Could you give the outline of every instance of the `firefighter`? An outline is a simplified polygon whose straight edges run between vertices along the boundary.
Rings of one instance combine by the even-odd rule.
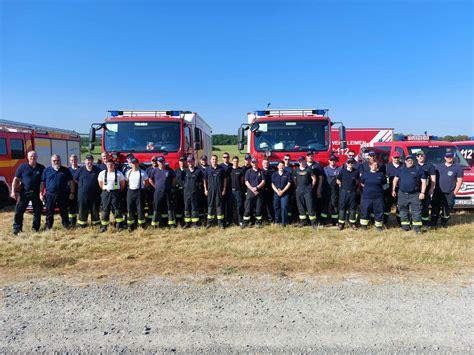
[[[337,178],[337,183],[339,186],[339,209],[338,226],[339,230],[343,230],[346,223],[346,215],[348,211],[349,226],[354,230],[357,230],[356,223],[357,222],[356,215],[357,206],[356,199],[356,194],[359,187],[359,171],[353,167],[355,161],[353,158],[349,158],[346,163],[346,168],[341,169]]]
[[[233,222],[233,218],[232,197],[232,191],[228,188],[224,197],[225,224],[230,226]],[[230,176],[233,166],[230,160],[230,156],[228,152],[224,152],[222,156],[222,162],[220,165],[224,170],[228,181],[228,185],[230,185]]]
[[[432,205],[432,215],[431,221],[433,226],[437,225],[439,215],[441,211],[441,226],[446,229],[450,218],[450,214],[455,202],[455,196],[459,191],[463,182],[463,171],[461,166],[454,162],[454,153],[448,151],[445,155],[445,163],[436,165],[436,187],[434,193]]]
[[[79,195],[75,194],[73,199],[68,201],[68,212],[69,222],[72,227],[76,226],[77,219],[78,213],[78,196]],[[70,172],[73,177],[79,168],[77,155],[73,154],[69,156],[69,166],[68,168]],[[75,183],[74,179],[71,183],[71,184],[75,184]],[[75,186],[75,191],[77,191],[77,186]]]
[[[413,228],[417,234],[421,233],[422,222],[421,219],[421,200],[425,199],[426,189],[426,180],[424,171],[414,164],[414,158],[411,154],[405,157],[405,165],[400,167],[396,176],[394,177],[392,187],[392,196],[397,197],[398,195],[397,203],[400,213],[402,231],[410,231],[410,220]],[[397,185],[399,188],[397,193],[396,191]]]
[[[201,170],[195,167],[195,159],[191,156],[187,156],[187,163],[188,167],[185,171],[185,174],[183,187],[184,207],[184,221],[185,223],[184,228],[189,228],[192,224],[195,228],[199,228],[199,205],[201,193],[203,187],[204,176]]]
[[[235,221],[233,217],[233,222],[236,222],[240,227],[243,221],[244,203],[244,185],[245,187],[244,179],[244,175],[243,168],[239,167],[239,158],[235,155],[232,160],[232,168],[229,179],[230,190],[231,198],[232,216],[234,216],[234,210],[235,212]]]
[[[275,171],[269,164],[269,159],[266,157],[262,159],[262,172],[264,176],[265,182],[261,195],[262,199],[262,209],[264,214],[264,218],[270,223],[273,223],[275,219],[275,214],[273,206],[273,200],[274,192],[271,185],[272,183],[272,176]]]
[[[360,176],[364,173],[370,171],[370,167],[373,162],[378,162],[378,170],[381,172],[386,173],[386,169],[385,165],[377,160],[377,156],[375,152],[376,151],[369,151],[368,153],[368,157],[367,161],[364,162],[359,164],[359,169]]]
[[[316,228],[316,215],[314,210],[313,195],[313,191],[317,183],[317,178],[312,168],[307,165],[306,160],[304,156],[300,156],[298,159],[299,165],[293,172],[293,180],[295,187],[295,194],[297,206],[299,214],[299,226],[301,227],[305,225],[308,217],[311,225]]]
[[[393,206],[395,206],[396,210],[396,219],[399,226],[401,226],[400,216],[397,204],[397,200],[394,196],[393,198],[391,189],[387,189],[385,192],[384,222],[384,224],[387,225],[389,216]],[[398,170],[402,167],[400,153],[398,152],[394,152],[392,158],[392,162],[386,165],[387,177],[387,181],[389,184],[389,186],[393,186],[393,181],[394,177],[398,174]],[[397,186],[396,193],[398,190]]]
[[[101,158],[99,162],[97,164],[97,168],[98,166],[100,170],[103,171],[107,169],[107,165],[106,164],[109,158],[109,156],[107,152],[102,152],[101,154]]]
[[[222,167],[218,165],[218,157],[215,155],[211,155],[211,166],[207,168],[206,175],[204,182],[205,195],[207,196],[207,209],[208,211],[206,228],[210,228],[216,217],[219,228],[225,228],[224,213],[224,198],[227,188],[227,176],[225,171]]]
[[[347,154],[348,159],[354,159],[353,168],[354,169],[358,171],[359,171],[359,169],[360,163],[359,163],[357,155],[355,151],[353,150],[349,150]],[[342,167],[343,169],[347,168],[347,163],[344,163]]]
[[[293,221],[296,216],[296,201],[293,181],[292,183],[289,191],[288,204],[287,206],[288,210],[288,215],[289,223]],[[284,169],[292,178],[294,168],[293,164],[291,162],[291,158],[289,154],[285,154],[283,159],[284,163]]]
[[[337,184],[337,178],[341,169],[337,164],[338,158],[335,156],[331,156],[329,159],[328,166],[324,167],[323,171],[325,176],[323,186],[323,209],[321,215],[322,219],[321,223],[324,224],[331,222],[332,226],[336,226],[338,221],[339,192],[339,188]]]
[[[204,192],[204,185],[203,183],[200,196],[200,200],[199,204],[200,210],[200,217],[202,221],[200,222],[204,223],[206,216],[207,211],[206,210],[207,202],[207,198]],[[200,169],[203,175],[205,179],[206,176],[207,170],[209,166],[208,161],[208,159],[206,155],[202,155],[200,159],[200,163],[198,167],[199,171]]]
[[[285,227],[288,225],[288,210],[289,194],[291,187],[291,175],[285,169],[285,165],[283,161],[279,161],[277,168],[277,171],[273,172],[271,180],[271,185],[274,192],[274,196],[273,200],[275,215],[275,223]]]
[[[321,219],[323,201],[322,198],[322,191],[324,179],[324,172],[319,161],[314,161],[314,152],[310,150],[306,155],[306,160],[307,164],[312,170],[314,175],[316,176],[317,182],[313,189],[313,209],[317,217],[317,221]]]
[[[121,192],[125,189],[126,185],[125,177],[121,172],[117,170],[114,162],[110,157],[106,163],[107,169],[100,172],[98,179],[99,185],[102,192],[101,196],[102,214],[101,227],[100,232],[105,232],[108,228],[111,210],[113,210],[116,226],[119,231],[123,230],[125,221],[122,213],[121,200]]]
[[[145,213],[150,226],[153,218],[153,206],[154,188],[149,182],[145,187],[145,198],[146,200]],[[157,157],[153,155],[150,162],[150,166],[146,169],[146,173],[149,178],[153,175],[154,170],[158,167]]]
[[[85,159],[85,164],[77,170],[74,176],[74,179],[78,187],[78,217],[77,224],[82,228],[87,227],[87,223],[89,212],[91,216],[91,225],[96,226],[100,224],[100,218],[99,214],[100,204],[100,193],[101,189],[98,182],[98,177],[101,171],[99,167],[93,164],[93,156],[89,153]]]
[[[74,199],[75,193],[75,185],[73,182],[73,178],[69,170],[65,167],[61,165],[61,159],[59,155],[54,154],[51,158],[51,166],[44,169],[42,176],[40,190],[40,198],[46,205],[46,230],[52,229],[54,222],[54,215],[56,207],[59,209],[63,227],[69,230],[70,226],[68,215],[68,201]],[[42,193],[46,188],[46,194]]]
[[[370,169],[368,172],[364,172],[360,178],[361,187],[363,187],[361,195],[361,203],[360,207],[361,213],[360,224],[362,229],[367,229],[371,214],[373,214],[377,231],[383,231],[384,201],[384,190],[389,189],[385,174],[379,170],[379,165],[377,161],[372,161],[369,165]]]
[[[184,213],[184,198],[183,193],[184,183],[184,179],[186,172],[186,156],[180,156],[178,163],[178,168],[175,169],[176,181],[176,185],[174,191],[174,195],[173,200],[176,220],[180,225],[184,225],[183,215]]]
[[[13,228],[13,234],[16,235],[22,231],[24,214],[28,205],[31,201],[33,209],[33,218],[32,229],[35,233],[39,231],[41,222],[41,214],[43,205],[39,197],[40,192],[41,178],[45,167],[37,162],[38,157],[36,151],[30,151],[27,155],[27,162],[20,165],[16,171],[12,184],[11,197],[16,200]]]
[[[430,206],[432,198],[436,185],[436,169],[433,163],[426,162],[425,153],[421,150],[416,153],[417,166],[424,170],[425,175],[427,182],[427,187],[426,189],[427,193],[425,197],[422,201],[422,222],[424,226],[429,228],[431,224],[430,215]]]
[[[137,222],[138,226],[142,228],[146,227],[146,218],[144,213],[145,197],[145,188],[148,183],[149,178],[146,172],[141,169],[140,168],[138,159],[132,157],[131,162],[132,166],[130,170],[128,170],[126,174],[127,190],[126,200],[127,204],[127,226],[129,231],[132,231],[136,226],[135,222]]]
[[[262,189],[265,184],[265,180],[262,171],[258,167],[258,158],[252,158],[251,162],[252,168],[247,170],[245,174],[245,184],[247,188],[245,203],[245,211],[244,211],[242,228],[246,228],[249,224],[251,219],[252,212],[255,207],[255,226],[259,229],[262,225],[262,208],[261,193]]]
[[[174,228],[176,227],[176,223],[174,215],[174,211],[172,201],[171,191],[175,184],[175,176],[174,171],[166,166],[164,157],[161,156],[157,158],[158,167],[154,169],[153,174],[150,178],[150,182],[153,186],[155,190],[153,202],[154,202],[154,211],[152,223],[153,227],[163,226],[166,218],[168,219],[168,226]]]

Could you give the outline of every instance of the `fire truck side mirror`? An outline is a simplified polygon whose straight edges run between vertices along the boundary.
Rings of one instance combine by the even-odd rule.
[[[238,130],[238,149],[239,151],[244,149],[244,140],[245,138],[244,134],[244,130],[241,126]]]
[[[340,144],[340,148],[343,149],[347,148],[346,137],[346,129],[344,125],[341,125],[339,128],[339,132]]]
[[[89,133],[89,150],[91,151],[93,150],[95,146],[96,134],[96,130],[92,127],[91,126]]]

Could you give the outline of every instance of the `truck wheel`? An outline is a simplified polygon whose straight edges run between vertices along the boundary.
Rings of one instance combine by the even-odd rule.
[[[0,208],[2,208],[11,204],[12,202],[12,200],[9,195],[9,189],[7,185],[4,181],[0,181]]]

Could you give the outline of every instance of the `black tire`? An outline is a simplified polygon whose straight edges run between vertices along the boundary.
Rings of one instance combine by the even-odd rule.
[[[0,181],[0,209],[11,204],[12,204],[12,199],[10,198],[9,189],[7,185],[4,181]]]

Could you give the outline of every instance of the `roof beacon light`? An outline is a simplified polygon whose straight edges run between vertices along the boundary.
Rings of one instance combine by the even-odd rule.
[[[170,116],[175,117],[180,116],[180,115],[182,111],[167,111],[167,114]]]
[[[109,111],[109,112],[112,117],[116,117],[120,115],[123,115],[123,111]]]
[[[317,110],[313,110],[312,113],[315,115],[320,115],[324,116],[327,112],[329,110],[323,109],[315,109]]]

